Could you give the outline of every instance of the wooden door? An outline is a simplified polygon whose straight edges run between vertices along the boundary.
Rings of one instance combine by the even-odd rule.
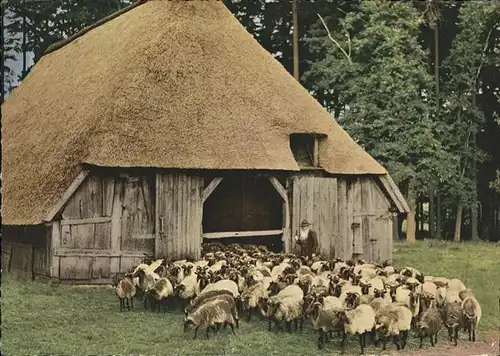
[[[312,229],[316,231],[318,235],[319,251],[326,257],[333,257],[335,253],[335,248],[342,242],[338,234],[337,213],[337,179],[331,178],[301,176],[303,177],[292,177],[292,184],[293,188],[292,197],[292,236],[295,236],[298,232],[301,221],[306,220],[312,224]],[[295,242],[292,240],[292,249],[295,249]]]

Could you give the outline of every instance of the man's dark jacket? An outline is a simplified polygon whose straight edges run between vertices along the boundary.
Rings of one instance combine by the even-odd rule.
[[[299,238],[297,242],[297,247],[299,255],[304,257],[309,256],[307,257],[312,257],[312,254],[318,254],[318,241],[317,234],[314,230],[309,230],[307,238],[303,241]]]

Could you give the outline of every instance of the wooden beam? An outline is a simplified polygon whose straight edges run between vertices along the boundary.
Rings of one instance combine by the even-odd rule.
[[[246,237],[259,236],[278,235],[282,234],[284,230],[261,230],[259,231],[247,231],[225,232],[219,232],[207,233],[203,233],[202,237],[208,239],[230,238],[233,237]]]
[[[59,272],[60,260],[58,256],[56,256],[54,252],[60,247],[61,243],[61,234],[60,221],[52,221],[51,240],[51,251],[52,255],[51,257],[50,276],[54,278],[59,278]]]
[[[54,252],[54,256],[73,257],[145,257],[149,254],[136,251],[129,251],[108,249],[104,250],[92,249],[83,249],[61,248],[57,248]],[[117,273],[116,271],[112,273]]]
[[[44,220],[44,221],[48,222],[53,220],[56,215],[62,210],[64,206],[79,187],[83,182],[89,174],[89,170],[83,169],[71,184],[66,190],[47,215]]]
[[[273,186],[279,194],[284,201],[288,201],[286,189],[283,187],[276,177],[269,177],[269,180]]]
[[[319,141],[317,136],[315,135],[314,134],[313,143],[313,166],[315,167],[319,167]]]
[[[379,180],[387,192],[398,209],[400,213],[409,213],[410,209],[406,201],[396,184],[390,176],[391,175],[387,174],[382,176],[379,176]]]
[[[112,217],[92,217],[94,218],[79,219],[75,219],[61,220],[60,223],[62,225],[75,225],[90,224],[103,223],[110,222],[112,221]]]
[[[284,248],[286,253],[291,253],[291,238],[290,219],[291,221],[290,212],[289,200],[288,198],[287,189],[284,188],[276,177],[269,177],[269,180],[278,193],[283,199],[283,208],[282,212],[283,216],[283,233],[282,240],[284,243]]]
[[[205,202],[205,201],[213,192],[221,182],[223,178],[221,177],[215,177],[210,183],[204,190],[202,196],[202,201]]]

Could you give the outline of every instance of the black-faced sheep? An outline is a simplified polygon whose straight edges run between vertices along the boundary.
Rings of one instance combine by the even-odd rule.
[[[133,305],[133,298],[136,293],[136,288],[133,282],[132,274],[127,273],[123,279],[119,281],[116,287],[115,291],[120,301],[120,311],[122,311],[125,306],[125,300],[126,304],[128,310],[130,310],[130,306],[129,301]]]
[[[417,333],[420,339],[420,349],[422,346],[424,337],[429,337],[430,339],[431,346],[434,346],[437,342],[437,336],[443,325],[441,316],[435,305],[434,297],[430,297],[431,301],[429,308],[422,313],[420,320],[416,322]]]
[[[448,331],[449,337],[449,341],[454,341],[454,345],[457,346],[458,334],[459,330],[464,327],[464,317],[462,308],[460,302],[454,302],[452,303],[446,303],[442,310],[442,317],[444,324]]]
[[[344,311],[340,312],[340,317],[344,325],[344,329],[345,331],[342,340],[341,346],[343,351],[345,345],[346,339],[346,333],[353,335],[358,334],[362,354],[364,353],[364,349],[366,345],[366,334],[372,331],[375,325],[375,313],[370,306],[365,304],[362,304],[352,310]]]
[[[463,310],[464,320],[466,330],[468,331],[469,341],[475,341],[475,335],[476,327],[480,320],[482,315],[481,307],[479,303],[475,297],[469,295],[462,301],[461,306]]]
[[[411,327],[412,313],[408,307],[402,305],[390,304],[382,308],[376,313],[375,318],[376,323],[375,328],[380,339],[382,339],[384,351],[386,348],[387,339],[392,336],[393,342],[396,346],[398,350],[405,348],[409,331]],[[400,347],[398,341],[399,336],[402,342]]]
[[[319,331],[318,342],[318,349],[322,349],[327,338],[328,333],[336,331],[339,332],[344,332],[344,324],[339,313],[339,309],[333,309],[325,308],[320,302],[316,302],[309,308],[308,312],[311,316],[311,320],[313,329]]]

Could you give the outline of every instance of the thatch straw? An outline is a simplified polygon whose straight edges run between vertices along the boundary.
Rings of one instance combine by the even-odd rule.
[[[320,163],[327,172],[343,174],[386,174],[385,169],[356,144],[324,109],[239,23],[220,1],[183,1],[151,0],[93,29],[59,49],[42,57],[30,73],[3,105],[3,156],[3,224],[39,224],[78,173],[77,163],[116,167],[160,167],[183,168],[299,170],[289,146],[289,133],[316,132],[327,134],[328,138],[320,147]]]

